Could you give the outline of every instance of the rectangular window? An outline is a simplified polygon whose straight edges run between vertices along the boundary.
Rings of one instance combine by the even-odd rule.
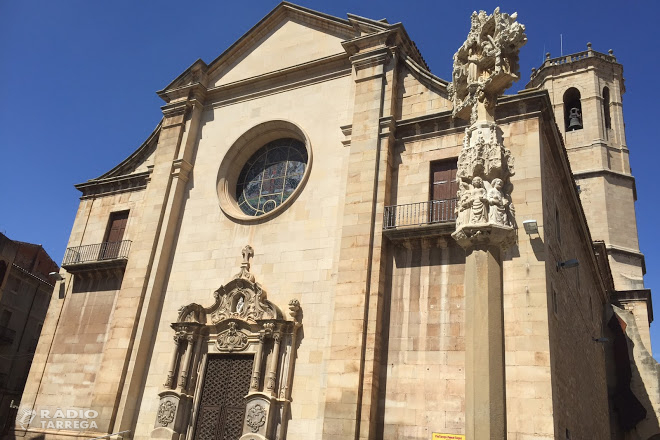
[[[456,178],[457,168],[457,159],[449,159],[451,160],[446,160],[431,162],[431,175],[430,200],[446,200],[456,198],[458,187]]]
[[[104,242],[115,242],[122,241],[123,237],[126,227],[129,211],[120,211],[111,213],[106,232]]]
[[[429,222],[432,223],[452,221],[455,219],[455,213],[458,185],[456,177],[457,169],[457,159],[446,160],[431,162],[430,167],[429,214]]]
[[[129,211],[120,211],[111,213],[106,232],[105,237],[101,246],[101,254],[99,259],[111,259],[116,258],[119,254],[121,243],[126,228]]]

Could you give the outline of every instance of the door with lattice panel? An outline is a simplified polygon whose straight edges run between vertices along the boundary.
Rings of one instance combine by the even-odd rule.
[[[248,394],[253,365],[253,355],[218,355],[208,357],[202,387],[194,439],[199,440],[238,440],[242,435],[246,404],[244,397]]]

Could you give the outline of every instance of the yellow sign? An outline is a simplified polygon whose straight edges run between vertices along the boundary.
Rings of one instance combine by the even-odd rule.
[[[459,434],[451,434],[435,433],[435,431],[432,435],[432,440],[465,440],[465,435]]]

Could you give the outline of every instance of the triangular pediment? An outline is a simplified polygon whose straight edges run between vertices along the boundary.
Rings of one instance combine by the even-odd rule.
[[[425,69],[429,70],[414,43],[407,34],[401,23],[389,24],[386,19],[374,20],[350,14],[346,20],[286,2],[282,2],[231,46],[209,64],[199,59],[157,94],[167,102],[186,97],[199,92],[203,95],[207,90],[280,71],[288,71],[292,68],[299,67],[303,69],[306,64],[336,56],[351,56],[363,40],[370,35],[379,35],[383,38],[398,42],[404,51]]]
[[[341,43],[360,34],[350,21],[333,17],[283,2],[226,51],[209,65],[208,77],[209,88],[215,87],[287,68],[330,56],[345,53]]]

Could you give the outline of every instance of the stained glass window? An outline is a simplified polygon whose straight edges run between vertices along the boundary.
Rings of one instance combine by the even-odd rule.
[[[308,160],[307,152],[304,143],[292,138],[286,138],[273,141],[260,148],[245,164],[239,176],[236,191],[236,199],[242,212],[251,216],[259,216],[271,211],[288,199],[300,183],[304,174]]]

